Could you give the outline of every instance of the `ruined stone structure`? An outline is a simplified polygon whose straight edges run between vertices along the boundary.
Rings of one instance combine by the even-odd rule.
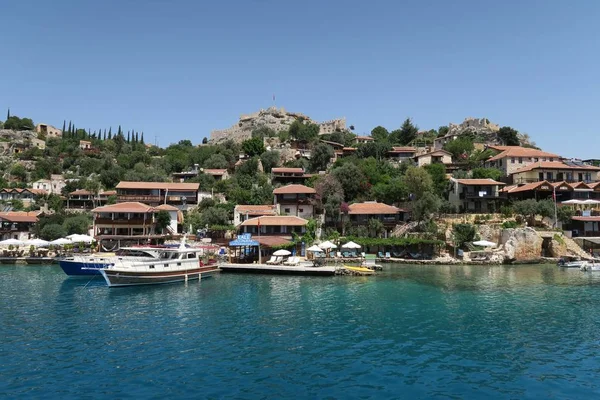
[[[320,123],[312,120],[304,114],[289,112],[282,108],[271,107],[267,109],[262,109],[255,113],[241,116],[238,123],[227,129],[212,131],[210,140],[212,144],[227,140],[232,140],[236,142],[241,142],[247,139],[251,138],[252,131],[260,127],[268,127],[277,133],[287,130],[289,126],[296,120],[300,120],[318,124],[320,128],[320,134],[328,134],[346,129],[346,123],[345,118],[337,119]]]
[[[461,135],[465,133],[472,133],[479,137],[482,143],[489,144],[502,144],[498,141],[497,134],[500,128],[499,125],[491,123],[487,118],[478,118],[468,117],[460,124],[449,123],[449,128],[448,132],[445,136],[436,138],[434,141],[434,149],[437,150],[442,149],[445,144],[456,139]]]

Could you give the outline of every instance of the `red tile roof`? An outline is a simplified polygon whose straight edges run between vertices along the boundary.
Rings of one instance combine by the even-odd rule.
[[[115,187],[118,189],[155,189],[185,191],[199,191],[199,183],[181,183],[159,182],[136,182],[122,181]]]
[[[488,146],[488,148],[501,152],[486,161],[493,161],[501,159],[507,157],[534,157],[559,158],[559,156],[555,154],[536,149],[523,147],[519,146]]]
[[[206,174],[217,176],[221,176],[227,173],[227,169],[205,169],[202,171]]]
[[[297,173],[302,174],[304,173],[304,169],[302,168],[292,168],[282,167],[278,167],[276,168],[272,168],[272,173]]]
[[[600,167],[586,166],[571,166],[559,161],[548,161],[544,162],[542,161],[538,161],[530,164],[513,172],[514,174],[518,173],[531,171],[537,169],[562,169],[566,170],[591,171],[600,171]]]
[[[148,205],[138,202],[124,202],[120,203],[98,207],[92,210],[93,213],[110,213],[108,212],[117,213],[152,213],[154,210],[154,208]]]
[[[600,216],[586,216],[588,217],[580,216],[575,216],[571,218],[573,219],[572,220],[587,222],[600,222]]]
[[[273,194],[312,194],[316,193],[315,189],[308,187],[304,185],[295,184],[291,184],[289,185],[277,188],[273,190]]]
[[[253,236],[253,240],[255,240],[259,242],[262,246],[268,247],[279,246],[291,243],[292,242],[288,239],[284,237],[278,236]]]
[[[241,214],[254,215],[276,215],[276,206],[272,205],[237,205],[235,208],[236,211]]]
[[[34,212],[0,212],[0,219],[11,222],[25,222],[34,223],[38,221],[38,216],[37,218],[38,213]]]
[[[89,195],[93,194],[91,192],[84,189],[79,189],[81,190],[76,190],[72,192],[69,193],[69,195]]]
[[[371,136],[356,136],[356,139],[359,140],[367,140],[369,141],[374,140]]]
[[[514,193],[525,192],[533,190],[536,190],[543,186],[547,186],[549,191],[553,190],[553,185],[550,183],[546,181],[539,181],[541,182],[536,182],[530,183],[520,186],[514,186],[510,189],[506,191],[511,194]]]
[[[504,186],[505,184],[506,183],[499,182],[489,178],[487,179],[456,179],[454,180],[463,185],[470,186],[495,185],[500,185]]]
[[[101,195],[107,196],[116,195],[116,190],[109,190],[111,191],[106,191],[100,192],[100,196]]]
[[[392,149],[387,153],[401,153],[410,152],[414,153],[418,150],[416,148],[412,147],[392,147]]]
[[[431,152],[417,155],[414,157],[421,158],[419,157],[430,156],[443,156],[445,155],[452,156],[452,154],[444,150],[438,150]]]
[[[257,226],[260,219],[260,226],[303,226],[307,224],[307,220],[299,217],[293,216],[262,216],[260,217],[252,218],[245,221],[240,226]]]
[[[180,211],[177,207],[167,204],[163,204],[153,208],[157,210],[170,211]]]
[[[371,214],[375,215],[380,214],[395,214],[405,210],[400,209],[394,206],[389,205],[373,201],[373,202],[354,203],[348,206],[349,210],[348,214],[355,215],[360,215]]]

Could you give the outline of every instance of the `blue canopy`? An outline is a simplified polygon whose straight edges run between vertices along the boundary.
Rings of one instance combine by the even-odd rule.
[[[259,246],[259,245],[258,241],[252,240],[250,234],[241,234],[237,236],[237,238],[229,243],[229,246]]]

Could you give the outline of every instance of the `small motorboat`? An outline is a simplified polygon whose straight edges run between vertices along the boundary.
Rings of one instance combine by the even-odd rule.
[[[562,268],[581,268],[587,265],[588,261],[584,260],[581,259],[577,257],[568,256],[564,256],[559,259],[557,266],[561,267]]]
[[[580,267],[581,272],[582,271],[591,272],[600,271],[600,259],[596,259],[589,261],[584,265]]]
[[[375,270],[366,267],[362,267],[348,266],[344,265],[344,268],[350,272],[351,274],[358,275],[371,275],[375,274]]]

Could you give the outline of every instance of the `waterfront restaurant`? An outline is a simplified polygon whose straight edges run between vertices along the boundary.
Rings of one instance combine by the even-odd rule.
[[[168,204],[176,207],[183,211],[187,210],[188,207],[197,205],[198,199],[199,183],[179,183],[157,182],[135,182],[121,181],[116,187],[118,203],[129,202],[142,202],[151,206],[157,206],[161,204]]]

